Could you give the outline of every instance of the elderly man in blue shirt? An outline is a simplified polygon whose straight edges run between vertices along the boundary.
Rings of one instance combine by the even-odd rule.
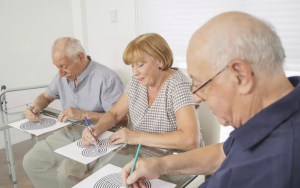
[[[239,12],[228,12],[214,17],[199,29],[191,38],[187,54],[187,60],[188,72],[193,81],[192,90],[195,102],[205,102],[209,109],[211,109],[223,126],[231,126],[236,128],[225,142],[193,150],[185,153],[159,158],[152,158],[138,159],[135,171],[129,175],[133,162],[128,163],[123,169],[123,176],[124,184],[133,184],[137,187],[145,187],[142,180],[157,178],[163,174],[200,174],[204,175],[213,174],[207,181],[198,187],[201,188],[300,188],[300,182],[300,77],[287,78],[284,73],[283,64],[285,56],[281,41],[272,27],[251,15]]]
[[[124,90],[123,85],[118,75],[108,68],[94,61],[88,56],[86,56],[84,49],[81,44],[77,39],[69,37],[64,37],[56,40],[53,45],[52,50],[52,55],[53,63],[58,69],[58,73],[53,79],[45,92],[38,96],[31,107],[32,111],[39,116],[40,111],[46,107],[56,99],[60,99],[63,110],[58,117],[58,122],[64,122],[70,119],[83,120],[85,115],[89,121],[97,121],[111,108],[115,105],[121,96]],[[36,188],[70,187],[82,179],[88,166],[77,163],[58,154],[54,153],[55,150],[73,142],[81,138],[82,132],[84,128],[80,128],[75,126],[68,126],[56,132],[45,139],[37,143],[25,156],[23,162],[23,167]],[[38,121],[33,113],[27,108],[24,115],[31,121]],[[126,118],[118,125],[126,125],[127,121]]]

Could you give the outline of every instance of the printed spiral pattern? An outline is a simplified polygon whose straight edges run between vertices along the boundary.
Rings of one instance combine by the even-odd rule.
[[[101,156],[107,153],[107,148],[102,147],[101,149],[100,147],[98,152],[96,147],[93,148],[87,148],[82,151],[82,155],[86,157],[94,157]]]
[[[110,143],[109,144],[109,139],[107,138],[105,139],[100,140],[96,139],[96,144],[98,144],[98,148],[99,147],[114,148],[120,145],[122,144],[120,144],[114,145]]]
[[[28,121],[24,123],[23,122],[20,126],[20,129],[25,130],[35,130],[47,128],[52,126],[56,124],[57,121],[54,119],[48,118],[44,118],[40,121],[42,122],[41,124],[38,122],[34,122]]]
[[[96,182],[93,188],[121,188],[119,187],[124,186],[122,179],[122,175],[120,171],[119,173],[117,173],[111,174],[101,178],[101,179]],[[144,181],[144,182],[147,188],[151,188],[151,183],[147,180]]]
[[[95,145],[87,145],[89,146],[83,145],[83,144],[81,140],[78,141],[77,144],[78,147],[85,148],[82,152],[82,155],[86,157],[95,157],[105,155],[107,152],[107,148],[111,148],[118,147],[118,145],[114,145],[109,143],[108,138],[106,139],[98,140],[97,138],[96,141],[95,141],[99,149],[99,152],[97,152],[97,149]]]
[[[96,146],[94,145],[83,145],[82,140],[80,140],[77,142],[77,146],[83,148],[93,148]]]

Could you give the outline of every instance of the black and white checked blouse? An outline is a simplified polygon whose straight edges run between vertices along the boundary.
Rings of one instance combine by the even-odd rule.
[[[177,130],[176,116],[175,115],[176,111],[185,106],[190,105],[195,105],[192,99],[192,94],[190,90],[191,83],[187,77],[179,70],[176,68],[172,68],[177,71],[172,75],[169,78],[164,84],[158,95],[150,108],[149,109],[148,102],[147,87],[141,85],[134,75],[131,80],[126,87],[125,92],[129,99],[129,112],[133,125],[134,131],[141,132],[154,133],[158,134],[163,133],[172,132]],[[198,123],[199,127],[200,147],[204,146],[204,143],[201,132],[200,124]]]

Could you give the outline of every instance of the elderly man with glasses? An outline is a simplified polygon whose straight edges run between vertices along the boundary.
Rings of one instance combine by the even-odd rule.
[[[163,174],[200,174],[204,175],[213,174],[206,182],[198,187],[203,188],[300,188],[300,182],[300,77],[293,77],[287,78],[284,73],[283,64],[285,56],[281,41],[272,27],[251,15],[239,12],[228,12],[216,16],[200,28],[191,38],[187,53],[187,62],[188,72],[193,80],[192,90],[194,102],[205,102],[209,109],[211,109],[223,126],[231,126],[235,129],[224,143],[215,144],[180,154],[157,158],[139,158],[133,173],[129,176],[133,161],[124,166],[123,171],[124,184],[134,184],[134,187],[144,187],[143,180],[157,178]]]

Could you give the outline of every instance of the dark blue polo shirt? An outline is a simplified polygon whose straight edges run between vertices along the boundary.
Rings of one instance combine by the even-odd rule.
[[[288,78],[295,88],[292,92],[264,109],[239,128],[234,130],[224,144],[224,150],[226,157],[219,169],[206,181],[198,188],[300,188],[300,83],[299,85],[300,77],[293,77]]]

